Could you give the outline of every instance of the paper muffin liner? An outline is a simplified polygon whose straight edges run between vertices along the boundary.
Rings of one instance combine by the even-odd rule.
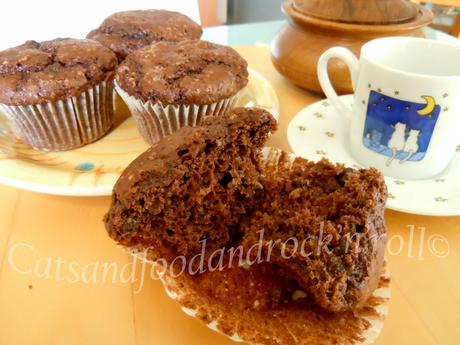
[[[95,141],[104,135],[110,128],[113,122],[113,113],[114,95],[113,80],[107,80],[83,92],[79,95],[65,99],[41,104],[24,106],[15,106],[0,104],[0,110],[4,112],[14,130],[15,134],[27,144],[37,149],[45,151],[61,151],[77,148]]]
[[[145,262],[153,265],[168,297],[177,302],[184,313],[192,317],[197,318],[204,322],[207,327],[223,335],[236,342],[246,342],[252,345],[263,345],[272,344],[274,339],[268,339],[266,343],[255,342],[251,339],[252,334],[248,335],[243,333],[239,334],[236,330],[236,325],[232,328],[225,318],[225,314],[216,308],[207,308],[199,303],[201,296],[186,287],[183,282],[180,282],[165,271],[162,266],[153,260],[150,252],[140,247],[133,247],[119,246],[122,250],[128,253],[141,262]],[[354,335],[355,339],[351,339],[345,344],[350,345],[371,345],[377,340],[384,327],[384,323],[389,311],[389,301],[391,297],[390,280],[390,275],[386,261],[385,261],[378,286],[369,299],[367,304],[358,310],[351,312],[353,318],[362,323],[363,327],[359,333]],[[283,319],[277,316],[276,323],[284,324]],[[251,326],[244,326],[244,331],[251,330]],[[283,332],[288,331],[295,337],[296,335],[290,330],[283,330]],[[256,324],[253,329],[261,329]],[[247,288],[246,284],[242,284],[242,288]],[[195,301],[192,307],[189,301]],[[287,343],[282,343],[276,342],[282,345],[287,345]],[[247,313],[252,321],[249,310]]]
[[[175,279],[166,274],[162,277],[161,281],[169,298],[177,302],[180,306],[182,311],[189,316],[202,320],[206,325],[210,329],[226,336],[236,342],[246,342],[253,345],[263,345],[272,344],[271,340],[263,343],[255,342],[250,339],[246,338],[245,334],[239,334],[235,331],[229,330],[229,325],[224,316],[215,310],[207,310],[199,305],[191,309],[189,302],[197,297],[193,292],[187,291],[183,284],[177,284]],[[384,322],[388,314],[391,291],[389,285],[390,277],[385,261],[385,266],[380,278],[379,286],[370,297],[373,301],[369,303],[362,308],[353,312],[353,316],[355,317],[366,325],[357,336],[360,339],[351,340],[349,344],[358,345],[372,345],[378,338],[384,327]],[[283,318],[277,318],[277,322],[283,324]],[[220,314],[217,319],[213,319],[212,315]],[[223,331],[221,324],[225,324]],[[284,345],[288,343],[278,343]],[[255,325],[254,328],[260,328]]]
[[[208,105],[164,105],[160,102],[143,101],[126,93],[115,81],[115,88],[128,107],[136,123],[138,129],[143,138],[149,143],[153,144],[176,131],[185,126],[195,126],[199,125],[204,117],[209,116],[221,116],[234,107],[237,102],[239,93],[233,96]]]

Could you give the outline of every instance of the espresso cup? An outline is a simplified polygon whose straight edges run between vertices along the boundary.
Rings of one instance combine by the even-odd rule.
[[[388,176],[404,179],[426,179],[441,173],[450,163],[460,142],[460,45],[419,38],[405,37],[390,37],[373,40],[367,43],[361,48],[361,56],[359,61],[353,53],[343,47],[334,47],[323,53],[318,62],[318,77],[322,88],[328,99],[338,112],[349,118],[349,146],[352,156],[364,166],[375,167]],[[343,61],[350,69],[355,101],[350,109],[337,95],[329,79],[327,67],[330,58],[337,58]]]

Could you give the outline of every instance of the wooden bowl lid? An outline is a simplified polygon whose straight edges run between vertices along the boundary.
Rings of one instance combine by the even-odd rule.
[[[409,22],[416,19],[419,11],[419,5],[415,4],[408,0],[293,0],[293,9],[305,15],[331,21],[359,24],[371,24],[375,25],[394,24]]]

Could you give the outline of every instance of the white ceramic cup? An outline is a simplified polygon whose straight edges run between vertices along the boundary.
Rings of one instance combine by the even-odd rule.
[[[361,48],[361,56],[359,60],[347,48],[335,47],[328,50],[320,57],[318,64],[318,76],[322,89],[334,107],[345,116],[350,117],[350,150],[355,159],[365,166],[374,166],[387,176],[405,179],[427,179],[440,173],[448,166],[460,144],[460,45],[419,38],[405,37],[390,37],[373,40],[367,43]],[[327,69],[328,61],[332,58],[342,59],[350,69],[354,93],[354,104],[350,109],[337,95],[331,84]]]

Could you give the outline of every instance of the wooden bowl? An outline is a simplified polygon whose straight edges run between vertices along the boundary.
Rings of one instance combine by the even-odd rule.
[[[375,16],[376,6],[381,6],[386,0],[360,0],[354,0],[355,7],[350,10],[341,12],[336,8],[346,8],[345,5],[354,2],[333,0],[333,5],[328,1],[321,0],[325,10],[319,9],[311,4],[319,0],[286,0],[282,6],[282,10],[288,17],[288,22],[273,40],[271,46],[272,61],[276,69],[289,80],[301,87],[314,92],[322,92],[317,76],[317,62],[321,54],[328,49],[335,46],[341,46],[349,49],[359,57],[361,46],[372,39],[388,36],[413,36],[424,37],[421,28],[432,22],[433,14],[427,8],[405,1],[397,0],[407,6],[407,2],[416,9],[412,18],[410,9],[388,7],[387,16]],[[351,81],[348,70],[344,63],[336,59],[330,61],[329,70],[332,83],[339,94],[352,93]],[[367,8],[371,9],[369,13],[365,12]],[[353,13],[354,17],[346,14]],[[401,15],[400,20],[395,16]],[[334,19],[334,15],[339,17]]]

